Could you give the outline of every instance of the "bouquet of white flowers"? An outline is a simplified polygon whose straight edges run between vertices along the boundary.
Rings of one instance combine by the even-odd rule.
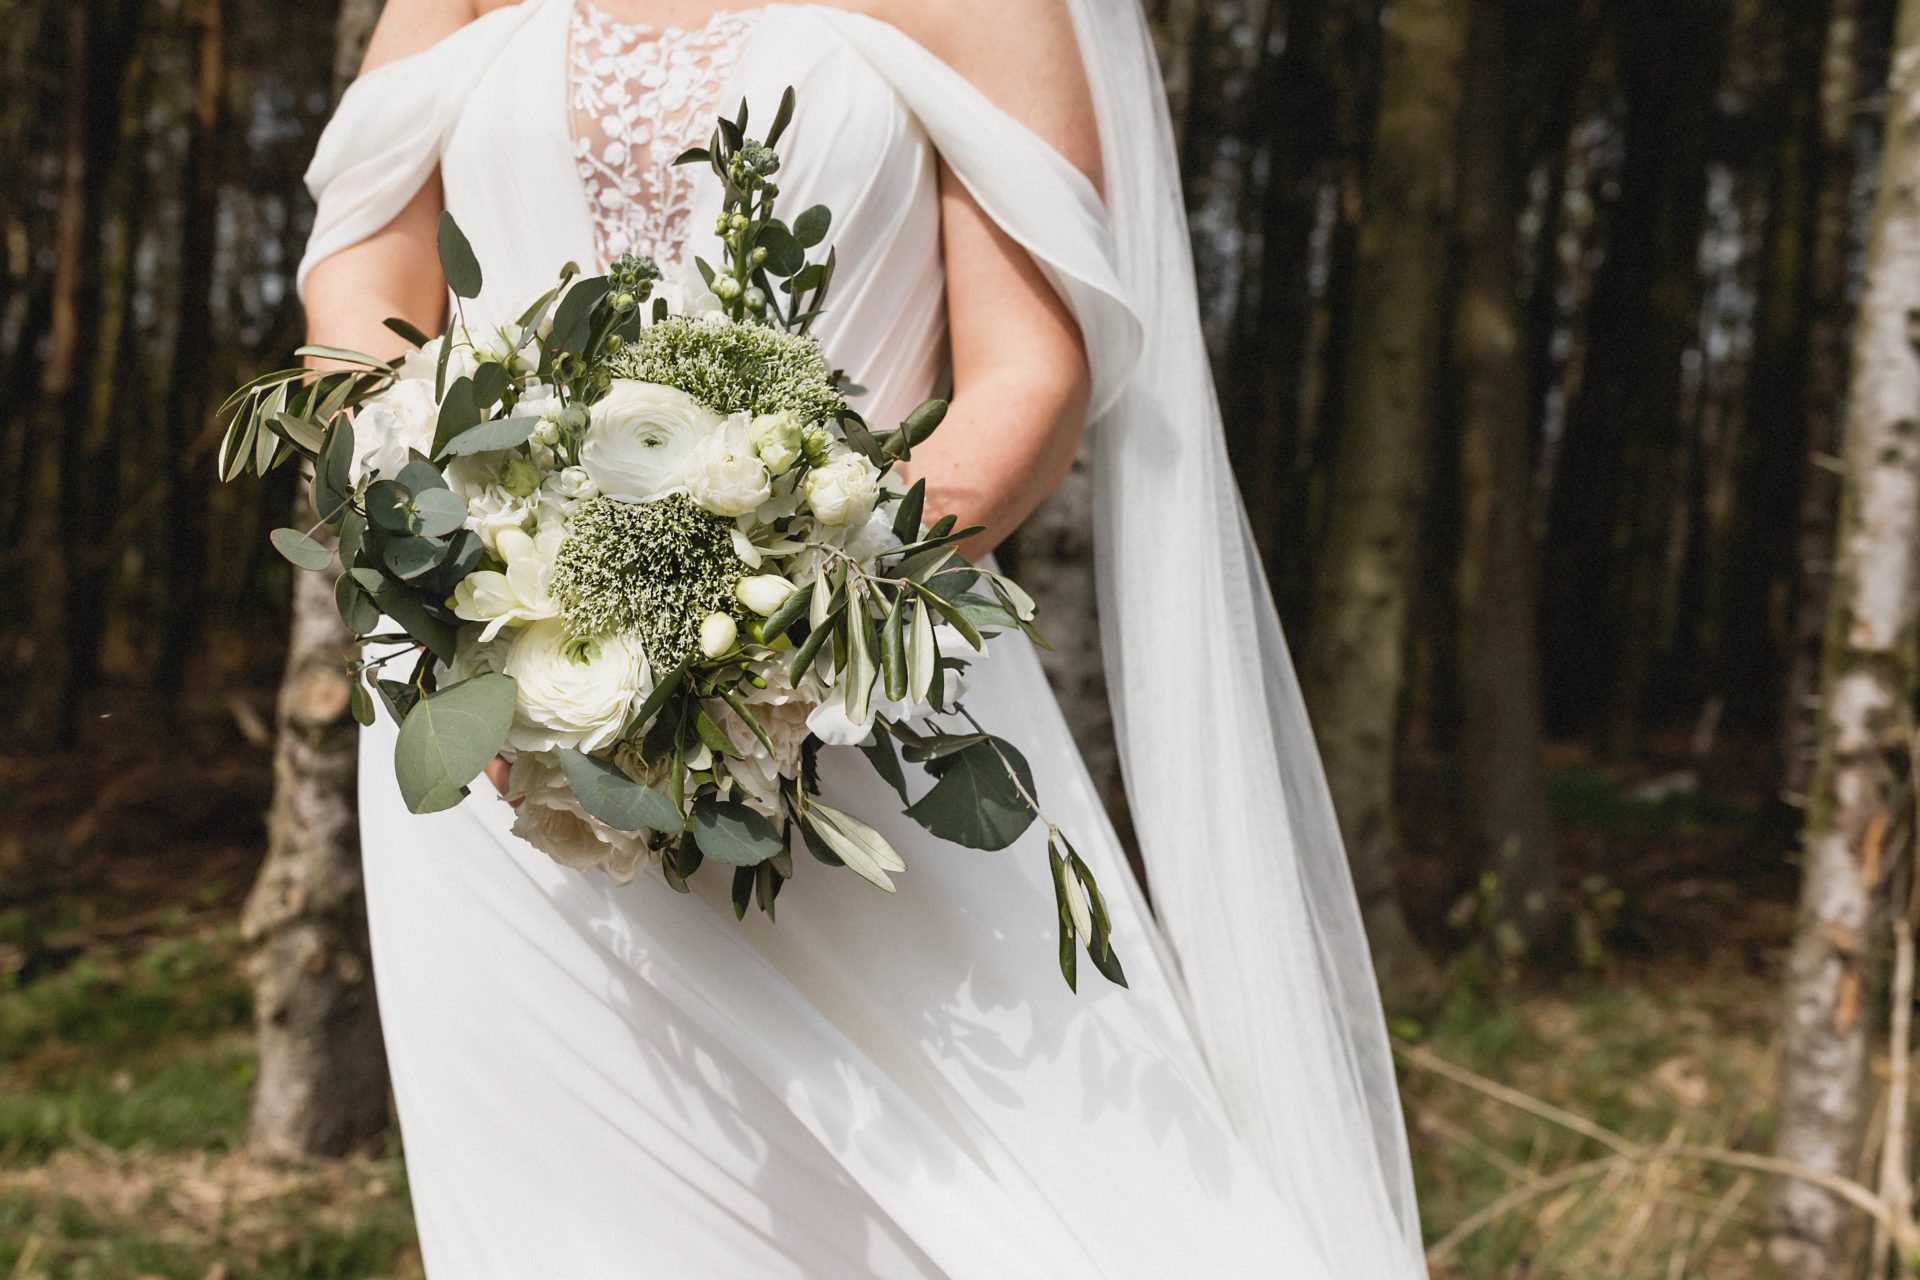
[[[225,480],[298,458],[311,462],[315,530],[277,529],[271,541],[299,569],[331,570],[336,554],[315,537],[322,526],[337,537],[339,612],[368,648],[354,668],[355,717],[371,724],[378,700],[400,724],[395,764],[405,802],[419,814],[453,807],[497,754],[510,760],[516,831],[559,862],[627,881],[653,862],[677,890],[709,860],[731,866],[736,913],[755,902],[771,916],[798,846],[889,891],[905,860],[868,822],[820,800],[815,758],[822,746],[858,746],[920,824],[941,838],[977,849],[1005,849],[1041,816],[1029,768],[1015,746],[983,730],[961,703],[967,661],[1003,630],[1033,631],[1034,602],[1008,577],[966,562],[958,546],[981,531],[926,513],[924,481],[905,489],[891,472],[942,423],[946,404],[929,400],[892,431],[873,431],[846,402],[850,389],[809,333],[833,281],[835,255],[809,260],[830,231],[831,212],[815,205],[787,224],[775,217],[777,143],[794,110],[789,90],[764,141],[749,139],[746,106],[680,163],[710,163],[723,183],[718,267],[700,259],[669,281],[653,261],[624,256],[605,277],[580,279],[572,266],[511,325],[470,329],[460,302],[479,295],[482,269],[452,217],[442,216],[438,249],[457,312],[448,335],[432,339],[401,320],[386,323],[418,349],[394,362],[322,346],[299,351],[336,367],[272,372],[237,390],[219,464]],[[1073,984],[1080,947],[1109,980],[1125,984],[1098,885],[1064,834],[1047,823],[1064,976]],[[903,760],[934,780],[915,800]]]

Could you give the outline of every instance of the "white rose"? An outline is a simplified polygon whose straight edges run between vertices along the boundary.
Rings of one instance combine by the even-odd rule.
[[[694,451],[690,480],[691,495],[699,506],[720,516],[735,517],[753,512],[772,495],[772,482],[766,466],[754,451],[746,415],[734,415],[702,439]]]
[[[770,472],[776,476],[784,474],[794,466],[802,455],[802,424],[791,411],[757,416],[752,423],[752,439],[754,450]]]
[[[558,526],[548,526],[532,537],[520,528],[502,529],[496,533],[497,553],[505,563],[505,571],[477,570],[457,583],[452,601],[455,614],[464,620],[487,623],[479,639],[483,642],[493,639],[504,626],[530,623],[558,617],[559,608],[548,592],[555,560],[565,535]]]
[[[630,883],[651,857],[643,834],[618,831],[584,813],[557,763],[549,754],[528,752],[518,756],[510,774],[507,796],[518,801],[512,831],[559,863],[577,870],[601,870],[617,883]]]
[[[832,458],[822,467],[810,471],[803,481],[808,507],[820,521],[828,526],[843,527],[866,521],[873,511],[880,492],[880,472],[864,455],[848,451]]]
[[[410,451],[430,454],[440,412],[431,381],[399,380],[376,398],[362,405],[353,418],[355,460],[351,473],[356,480],[367,471],[389,480],[410,462]]]
[[[590,410],[590,422],[580,454],[580,464],[603,495],[627,501],[653,501],[688,489],[699,444],[721,423],[721,418],[678,389],[623,379],[615,381],[606,396]]]
[[[519,633],[502,667],[518,684],[518,699],[508,744],[520,751],[539,751],[569,748],[590,752],[606,747],[619,736],[635,704],[651,690],[651,680],[643,650],[637,641],[620,635],[589,640],[571,637],[564,622],[553,619],[534,622]]]

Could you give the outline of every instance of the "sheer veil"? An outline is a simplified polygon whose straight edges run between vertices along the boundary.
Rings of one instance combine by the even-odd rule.
[[[1145,330],[1144,353],[1124,392],[1093,426],[1098,602],[1118,746],[1157,911],[1189,986],[1194,1025],[1235,1122],[1341,1275],[1389,1280],[1426,1275],[1404,1129],[1379,998],[1342,843],[1304,704],[1225,449],[1220,411],[1199,323],[1195,278],[1167,100],[1140,0],[1070,0],[1103,140],[1105,182],[1119,273]]]

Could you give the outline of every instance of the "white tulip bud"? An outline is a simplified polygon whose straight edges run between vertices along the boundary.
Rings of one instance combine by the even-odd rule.
[[[703,654],[710,659],[719,659],[733,651],[739,635],[736,621],[728,614],[716,612],[705,617],[700,629],[700,647]]]
[[[764,617],[770,617],[782,607],[797,589],[791,581],[781,575],[756,575],[742,578],[735,587],[735,596],[743,605]]]

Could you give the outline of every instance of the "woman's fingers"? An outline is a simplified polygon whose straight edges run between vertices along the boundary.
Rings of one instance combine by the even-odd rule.
[[[510,764],[504,757],[497,756],[485,769],[486,777],[490,780],[501,795],[505,797],[509,787]],[[519,801],[514,800],[509,802],[518,808]]]

